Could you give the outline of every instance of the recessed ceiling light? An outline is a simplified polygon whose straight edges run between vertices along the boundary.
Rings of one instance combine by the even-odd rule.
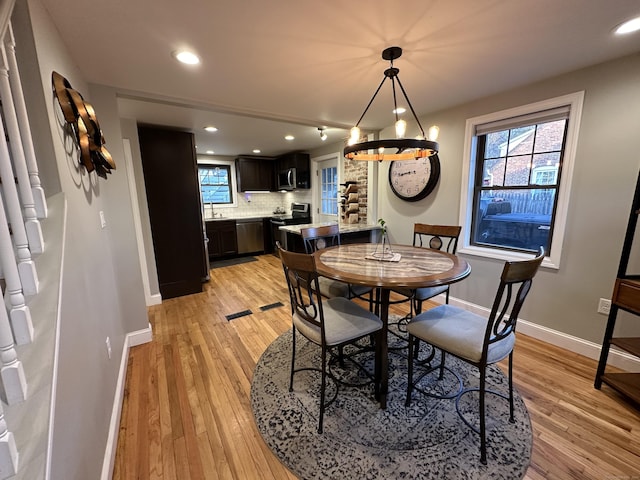
[[[190,65],[195,65],[200,63],[200,58],[195,53],[185,50],[180,50],[182,51],[177,51],[172,54],[176,59],[182,63]]]
[[[640,30],[640,17],[636,17],[623,23],[614,30],[615,33],[620,35],[634,32]]]
[[[287,135],[283,138],[285,138],[285,140],[290,141],[294,140],[296,138],[292,135]]]
[[[215,153],[214,152],[213,150],[207,150],[206,153],[211,155]]]
[[[261,153],[261,150],[259,149],[255,149],[254,148],[253,153],[257,154]]]
[[[397,107],[399,108],[394,109],[392,113],[397,114],[402,114],[406,112],[406,108],[402,107]]]
[[[207,126],[203,128],[208,132],[217,132],[218,130],[219,129],[213,126]]]

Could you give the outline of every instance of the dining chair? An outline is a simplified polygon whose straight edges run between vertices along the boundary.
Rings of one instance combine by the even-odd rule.
[[[349,299],[359,298],[368,301],[370,306],[370,310],[373,311],[373,287],[358,285],[353,285],[324,277],[319,277],[320,291],[326,298],[341,297]],[[303,239],[306,253],[309,254],[321,249],[332,246],[340,245],[340,235],[339,226],[337,223],[323,226],[302,228],[300,231]],[[369,299],[364,297],[368,295]]]
[[[381,334],[383,325],[381,320],[374,314],[356,303],[342,297],[335,297],[324,300],[320,293],[319,276],[316,269],[315,258],[309,254],[296,253],[283,250],[278,241],[276,245],[282,264],[289,291],[293,327],[292,332],[292,354],[289,391],[293,391],[294,374],[299,371],[312,370],[321,372],[320,407],[318,426],[318,433],[322,433],[325,409],[337,398],[340,381],[332,375],[328,367],[328,355],[333,357],[333,349],[352,344],[365,337]],[[304,367],[296,368],[295,364],[297,332],[321,348],[321,368]],[[326,380],[327,376],[333,379],[336,385],[335,395],[325,403]],[[377,367],[374,380],[376,397],[378,394]],[[376,351],[376,359],[380,357],[380,352]],[[377,340],[376,347],[381,344]],[[370,372],[365,373],[371,378]]]
[[[442,250],[452,254],[456,254],[458,242],[462,227],[460,226],[434,225],[419,223],[414,223],[413,246]],[[445,292],[445,303],[449,304],[449,285],[440,285],[442,286],[427,287],[414,289],[402,288],[393,289],[394,292],[405,298],[395,302],[400,303],[406,301],[410,301],[410,311],[407,319],[421,313],[423,302]]]
[[[510,423],[514,423],[513,384],[512,368],[513,364],[513,349],[516,341],[515,332],[519,313],[532,285],[532,281],[544,257],[544,248],[540,247],[535,258],[519,261],[509,261],[505,262],[491,311],[488,318],[457,307],[445,304],[426,311],[414,317],[407,326],[409,337],[409,351],[415,348],[415,340],[419,339],[478,368],[479,372],[479,388],[465,388],[461,385],[457,394],[440,396],[440,398],[455,398],[457,411],[461,419],[473,430],[480,435],[481,463],[487,464],[485,405],[485,393],[491,393],[509,400]],[[486,388],[486,371],[488,366],[502,360],[508,356],[508,380],[509,396]],[[472,391],[479,391],[479,429],[466,419],[459,409],[460,397]],[[424,394],[438,397],[438,395],[429,393],[415,385],[413,379],[414,355],[409,354],[408,359],[408,371],[406,405],[410,405],[412,392],[415,388]],[[429,369],[427,373],[441,367],[437,366]],[[422,374],[418,381],[426,375]]]
[[[457,250],[457,246],[462,227],[450,225],[435,225],[419,223],[415,223],[414,229],[412,246],[418,247],[443,250],[448,253],[455,254]],[[414,316],[422,312],[423,302],[443,293],[445,294],[445,303],[449,304],[449,285],[439,285],[441,286],[426,287],[414,289],[404,288],[395,288],[391,290],[400,296],[401,300],[394,300],[394,303],[410,302],[410,306],[409,313],[397,322],[398,330],[403,333],[406,323],[411,320]],[[429,362],[435,352],[423,361]],[[415,352],[416,358],[420,348],[416,345]],[[441,359],[441,364],[444,364],[444,358]],[[444,357],[444,351],[441,355]]]

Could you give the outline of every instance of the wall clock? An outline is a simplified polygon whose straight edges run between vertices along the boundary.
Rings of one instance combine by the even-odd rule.
[[[109,152],[104,146],[105,141],[94,110],[91,104],[85,101],[81,94],[73,89],[66,78],[54,71],[52,75],[52,83],[53,91],[62,111],[67,127],[72,130],[74,138],[79,150],[79,163],[85,167],[88,173],[94,171],[100,176],[106,179],[111,170],[116,168],[115,163]]]
[[[401,199],[410,202],[421,200],[430,194],[434,189],[439,179],[440,173],[440,169],[439,156],[436,154],[430,157],[413,160],[403,161],[395,161],[391,162],[389,170],[389,184],[394,194]]]

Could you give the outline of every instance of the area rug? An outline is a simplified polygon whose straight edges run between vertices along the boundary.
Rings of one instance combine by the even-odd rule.
[[[219,260],[211,262],[210,267],[212,269],[231,266],[257,261],[256,257],[248,256],[246,257],[241,257]]]
[[[414,391],[410,407],[405,407],[406,385],[406,355],[401,342],[390,335],[390,346],[399,348],[390,352],[389,389],[386,409],[382,410],[375,401],[372,384],[362,387],[339,387],[338,399],[325,410],[323,433],[317,434],[319,403],[320,374],[316,372],[300,372],[295,375],[293,392],[288,391],[291,351],[291,330],[279,337],[266,349],[255,368],[251,390],[251,403],[256,423],[264,440],[281,462],[302,479],[501,479],[510,480],[523,478],[530,461],[532,433],[528,412],[520,396],[515,392],[515,424],[508,423],[508,401],[493,395],[487,395],[487,416],[488,464],[480,463],[479,436],[463,423],[456,411],[454,399],[438,400]],[[319,348],[298,335],[296,366],[319,366]],[[478,371],[449,356],[446,365],[459,374],[467,386],[478,386]],[[507,378],[496,366],[488,370],[488,388],[507,394]],[[452,388],[456,378],[448,371],[442,381],[436,381],[436,376],[423,378],[421,385],[428,390]],[[463,395],[460,406],[466,418],[477,422],[477,393]],[[347,362],[344,369],[334,364],[333,374],[353,383],[363,376]],[[358,355],[364,358],[365,366],[373,367],[372,353]],[[331,397],[336,388],[334,382],[328,380],[327,399]],[[423,355],[430,347],[422,344]]]

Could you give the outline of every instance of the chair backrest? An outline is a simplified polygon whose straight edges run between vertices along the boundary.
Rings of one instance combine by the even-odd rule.
[[[283,249],[277,241],[276,246],[282,263],[290,297],[292,315],[296,315],[303,321],[308,323],[314,327],[321,329],[322,341],[325,341],[321,294],[319,292],[318,276],[313,255],[290,252]]]
[[[458,226],[432,225],[417,223],[414,226],[414,231],[413,246],[427,247],[432,249],[443,250],[452,254],[456,253],[458,242],[462,227]]]
[[[485,361],[489,345],[502,339],[515,332],[518,316],[522,306],[530,290],[534,278],[545,255],[544,247],[540,247],[535,258],[521,261],[509,261],[505,262],[501,276],[499,285],[490,315],[485,335],[483,355],[483,361]]]
[[[309,254],[324,248],[336,245],[340,245],[340,235],[339,226],[338,223],[316,227],[312,227],[302,228],[300,231],[304,242],[306,254]]]

